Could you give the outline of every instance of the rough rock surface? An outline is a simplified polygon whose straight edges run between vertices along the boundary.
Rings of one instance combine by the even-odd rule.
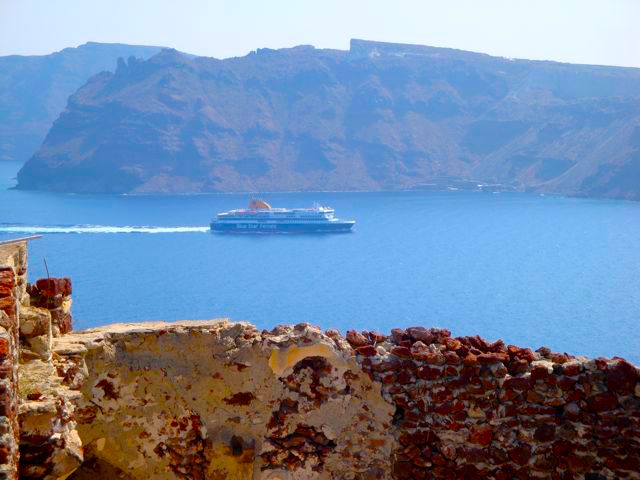
[[[70,302],[71,286],[69,279],[49,279],[26,285],[26,243],[0,247],[0,479],[84,480],[223,479],[354,479],[542,479],[565,480],[640,479],[640,369],[622,359],[585,358],[486,341],[477,336],[455,338],[445,329],[417,327],[391,330],[390,335],[367,331],[348,331],[345,337],[307,324],[279,326],[270,331],[258,331],[253,325],[225,320],[116,324],[86,331],[61,333],[70,316],[55,329],[53,311]],[[33,340],[40,338],[42,350],[34,351]]]
[[[382,478],[383,472],[389,472],[394,440],[389,434],[393,414],[392,406],[381,398],[380,390],[361,369],[348,343],[339,336],[331,337],[311,326],[279,327],[271,332],[260,332],[249,324],[213,321],[158,324],[118,325],[57,337],[54,342],[54,353],[60,360],[66,383],[83,394],[76,407],[77,429],[85,449],[85,461],[106,463],[131,478],[239,479],[252,478],[331,478],[350,472],[346,478]]]
[[[419,328],[393,331],[389,336],[374,332],[349,332],[345,339],[335,331],[324,332],[310,325],[282,326],[262,333],[250,324],[220,320],[116,325],[55,337],[53,344],[55,363],[64,387],[79,393],[73,401],[77,432],[84,449],[84,463],[70,479],[105,478],[117,471],[120,478],[270,479],[487,478],[556,478],[561,479],[640,478],[640,408],[638,368],[621,359],[588,359],[553,353],[543,348],[536,351],[472,337],[453,338],[447,330]]]
[[[28,304],[27,285],[27,247],[26,242],[7,243],[2,242],[0,246],[0,480],[17,478],[17,473],[19,458],[19,424],[18,411],[19,329],[19,317],[22,304]]]

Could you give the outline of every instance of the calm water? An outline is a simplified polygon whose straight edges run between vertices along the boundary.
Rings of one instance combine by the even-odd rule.
[[[46,226],[62,231],[76,231],[79,225],[93,225],[82,233],[55,233],[30,243],[30,278],[44,276],[43,258],[47,259],[52,276],[71,276],[74,283],[74,316],[76,328],[126,321],[192,319],[226,316],[268,328],[279,323],[309,322],[325,327],[390,330],[393,326],[432,325],[448,327],[457,335],[476,334],[536,348],[543,345],[576,354],[624,356],[640,364],[640,203],[575,199],[516,194],[408,192],[392,193],[315,193],[266,195],[267,200],[278,206],[307,206],[316,201],[333,206],[341,217],[357,219],[355,233],[343,235],[295,236],[222,236],[209,233],[206,228],[213,213],[245,205],[246,195],[138,196],[72,195],[7,191],[19,165],[0,162],[0,239],[15,237]],[[120,227],[166,227],[146,229]]]

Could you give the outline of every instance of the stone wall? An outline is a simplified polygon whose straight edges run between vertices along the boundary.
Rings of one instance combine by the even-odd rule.
[[[454,337],[445,329],[417,327],[390,333],[348,331],[346,336],[305,324],[260,331],[250,324],[218,320],[195,322],[117,324],[81,332],[71,332],[71,282],[67,279],[46,279],[27,286],[25,242],[10,245],[0,245],[0,478],[61,480],[258,479],[536,479],[640,479],[640,370],[622,359],[590,359],[485,341],[479,337]]]
[[[17,467],[19,459],[18,440],[19,433],[18,416],[18,369],[19,355],[18,320],[21,304],[27,300],[26,289],[27,259],[27,246],[25,241],[6,244],[0,244],[0,479],[12,479],[17,478]]]
[[[389,339],[376,334],[351,332],[347,337],[355,348],[362,365],[374,381],[381,383],[384,398],[394,405],[393,431],[397,442],[393,455],[392,478],[420,479],[431,478],[477,478],[514,479],[540,478],[569,479],[640,478],[640,389],[638,368],[621,359],[600,359],[591,360],[553,353],[543,347],[536,352],[498,342],[489,343],[479,337],[452,338],[447,330],[412,328],[405,330],[395,329]]]
[[[71,284],[69,279],[44,279],[31,286],[27,282],[27,240],[0,243],[0,478],[43,479],[63,479],[75,470],[82,461],[81,443],[75,430],[72,402],[78,399],[78,393],[64,387],[55,367],[51,348],[53,336],[71,331]]]
[[[71,331],[71,281],[66,278],[49,278],[37,280],[34,284],[28,284],[29,306],[22,306],[20,314],[20,345],[21,361],[19,373],[19,421],[20,425],[19,444],[20,455],[19,472],[20,479],[62,479],[72,473],[83,461],[82,446],[75,427],[74,403],[79,397],[78,393],[64,386],[56,366],[56,357],[52,351],[52,342],[54,338]]]
[[[589,479],[640,478],[640,376],[637,368],[621,359],[588,359],[494,343],[475,337],[452,338],[447,330],[418,328],[395,330],[388,336],[373,332],[349,332],[345,339],[335,331],[324,332],[310,325],[282,326],[262,333],[250,324],[221,321],[116,325],[55,337],[52,348],[61,384],[79,394],[74,403],[77,432],[84,448],[84,463],[69,479],[102,478],[156,479],[436,479],[513,478]]]

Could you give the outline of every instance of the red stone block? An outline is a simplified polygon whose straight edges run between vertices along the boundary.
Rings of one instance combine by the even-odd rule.
[[[402,346],[397,346],[392,348],[391,353],[396,356],[402,358],[411,358],[411,352],[409,348]]]
[[[381,362],[372,366],[372,369],[377,372],[385,372],[392,371],[396,370],[400,368],[400,362],[396,359],[392,359],[390,360]]]
[[[420,359],[431,365],[444,365],[445,361],[444,355],[438,352],[427,352],[427,353],[420,355]]]
[[[449,389],[445,388],[443,389],[432,392],[432,398],[434,403],[439,403],[447,401],[452,399],[453,398],[453,394],[452,393]]]
[[[0,416],[9,417],[13,417],[16,413],[15,404],[12,397],[10,396],[9,392],[5,392],[0,395]]]
[[[480,364],[487,365],[496,363],[501,362],[509,362],[509,356],[505,353],[483,353],[479,355],[478,354],[477,359]]]
[[[608,369],[609,361],[607,358],[602,357],[598,357],[593,360],[597,368],[602,371],[606,371]]]
[[[566,400],[562,398],[552,398],[552,399],[545,401],[545,405],[549,406],[554,407],[562,406],[566,404]]]
[[[559,440],[554,442],[552,446],[553,453],[558,456],[563,456],[571,452],[576,448],[576,444],[572,442],[565,440]]]
[[[615,394],[607,392],[593,396],[587,399],[587,403],[591,412],[595,413],[599,413],[607,411],[613,410],[618,407],[618,402],[617,397]]]
[[[3,266],[1,267],[0,268],[0,284],[7,284],[14,285],[15,279],[15,275],[12,268],[7,266]]]
[[[531,447],[528,445],[519,445],[509,450],[509,456],[513,462],[519,465],[526,465],[531,457]]]
[[[356,348],[355,350],[357,354],[367,357],[371,357],[377,355],[377,352],[374,346],[370,345],[364,345],[366,346],[361,346]]]
[[[11,459],[11,448],[9,444],[3,444],[5,443],[1,444],[0,445],[0,465],[4,465],[8,464]]]
[[[473,366],[478,365],[478,360],[477,356],[472,353],[468,353],[464,358],[463,363],[466,366]]]
[[[391,336],[394,343],[399,344],[406,338],[408,338],[406,331],[403,329],[397,328],[395,328],[391,330]]]
[[[515,375],[522,374],[527,372],[529,367],[529,363],[523,359],[513,358],[507,366],[508,370],[511,375]]]
[[[444,371],[444,375],[448,377],[452,377],[458,375],[458,372],[456,368],[452,366],[447,366]]]
[[[590,466],[594,461],[593,457],[588,455],[584,455],[568,454],[565,460],[569,468],[573,474],[583,472],[588,470]]]
[[[434,410],[437,414],[444,415],[448,415],[452,413],[452,406],[451,402],[443,402],[435,405],[435,409]]]
[[[526,405],[518,409],[519,414],[524,415],[530,416],[537,415],[544,415],[553,416],[555,413],[555,408],[546,406],[530,405]]]
[[[57,295],[68,296],[72,294],[71,280],[68,278],[50,278],[48,279],[40,279],[36,281],[36,286],[40,292],[41,295],[48,297],[53,297]]]
[[[14,287],[13,284],[9,284],[8,282],[6,283],[0,283],[0,297],[8,297],[12,295]]]
[[[565,391],[569,391],[574,389],[576,382],[577,381],[568,377],[560,377],[558,380],[557,384],[559,388]]]
[[[528,402],[537,403],[543,403],[545,398],[542,394],[539,393],[534,390],[529,390],[527,393],[527,397],[526,397]]]
[[[7,358],[6,360],[0,363],[0,379],[4,380],[5,379],[9,378],[10,380],[13,376],[13,364],[10,358]]]
[[[346,340],[351,346],[355,348],[367,345],[371,342],[363,335],[353,330],[349,330],[346,334]]]
[[[530,378],[526,377],[512,377],[505,379],[503,384],[503,388],[508,389],[523,391],[529,390],[531,385]]]
[[[582,370],[582,365],[578,363],[569,363],[571,364],[566,364],[562,366],[562,372],[564,375],[571,376],[576,376],[580,374]]]
[[[629,471],[634,472],[640,472],[640,458],[638,455],[630,454],[625,457],[618,460],[620,469]]]
[[[577,402],[584,399],[586,395],[581,391],[576,389],[569,391],[566,395],[566,401],[569,402]]]
[[[542,442],[548,442],[552,441],[555,437],[556,428],[555,425],[545,424],[540,426],[535,430],[534,435],[535,440]]]
[[[381,379],[383,384],[391,384],[396,382],[396,375],[393,373],[390,373],[383,375]]]
[[[550,376],[548,369],[544,366],[540,365],[538,365],[531,369],[531,379],[534,381],[540,380],[544,380],[548,377]]]
[[[433,343],[437,340],[437,336],[431,330],[424,327],[409,327],[407,330],[407,334],[415,341],[420,341],[427,345]]]
[[[434,380],[440,377],[442,373],[442,370],[434,367],[425,366],[418,368],[417,373],[418,378],[425,380]]]
[[[631,393],[635,390],[635,385],[639,378],[638,373],[635,367],[624,360],[620,359],[608,365],[606,372],[607,378],[607,386],[610,391],[617,392]]]
[[[448,351],[456,351],[460,349],[463,345],[461,344],[463,343],[458,340],[450,337],[445,337],[443,343]]]
[[[15,307],[15,302],[13,298],[14,297],[8,296],[10,297],[6,297],[0,298],[0,310],[3,310],[8,313],[7,311],[10,310],[12,311]]]
[[[0,338],[0,360],[3,360],[9,356],[11,352],[10,349],[10,342],[8,338]]]
[[[497,352],[503,353],[507,353],[507,349],[503,341],[501,340],[497,340],[497,341],[490,344],[489,344],[488,348],[490,352],[499,353]]]
[[[458,365],[462,363],[461,359],[455,352],[451,351],[445,351],[444,353],[445,363],[449,365]]]
[[[470,433],[469,440],[472,443],[480,445],[485,446],[489,445],[492,441],[493,435],[492,427],[489,425],[480,425],[473,427]]]
[[[552,362],[559,364],[563,364],[567,362],[572,358],[571,356],[567,354],[553,353],[550,358]]]
[[[467,390],[470,394],[475,395],[480,395],[484,394],[485,390],[482,384],[476,385],[478,384],[470,384],[467,386]]]
[[[406,370],[403,370],[397,374],[397,382],[402,385],[410,384],[415,382],[415,380],[410,372]]]
[[[381,343],[385,341],[386,340],[386,336],[379,332],[375,331],[370,331],[369,333],[368,331],[368,336],[371,342],[376,343]]]
[[[460,339],[464,344],[472,347],[478,350],[479,353],[488,352],[489,344],[483,339],[479,335],[474,336],[460,337]]]
[[[504,405],[503,415],[500,415],[504,418],[517,416],[517,410],[515,406],[511,405]]]

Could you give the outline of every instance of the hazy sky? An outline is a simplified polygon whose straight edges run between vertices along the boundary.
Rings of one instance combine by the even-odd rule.
[[[17,54],[44,54],[91,41],[170,46],[189,53],[218,57],[240,56],[261,47],[277,48],[305,44],[326,48],[348,49],[349,38],[357,38],[458,48],[509,57],[640,67],[640,0],[315,0],[229,0],[0,0],[0,55]]]

